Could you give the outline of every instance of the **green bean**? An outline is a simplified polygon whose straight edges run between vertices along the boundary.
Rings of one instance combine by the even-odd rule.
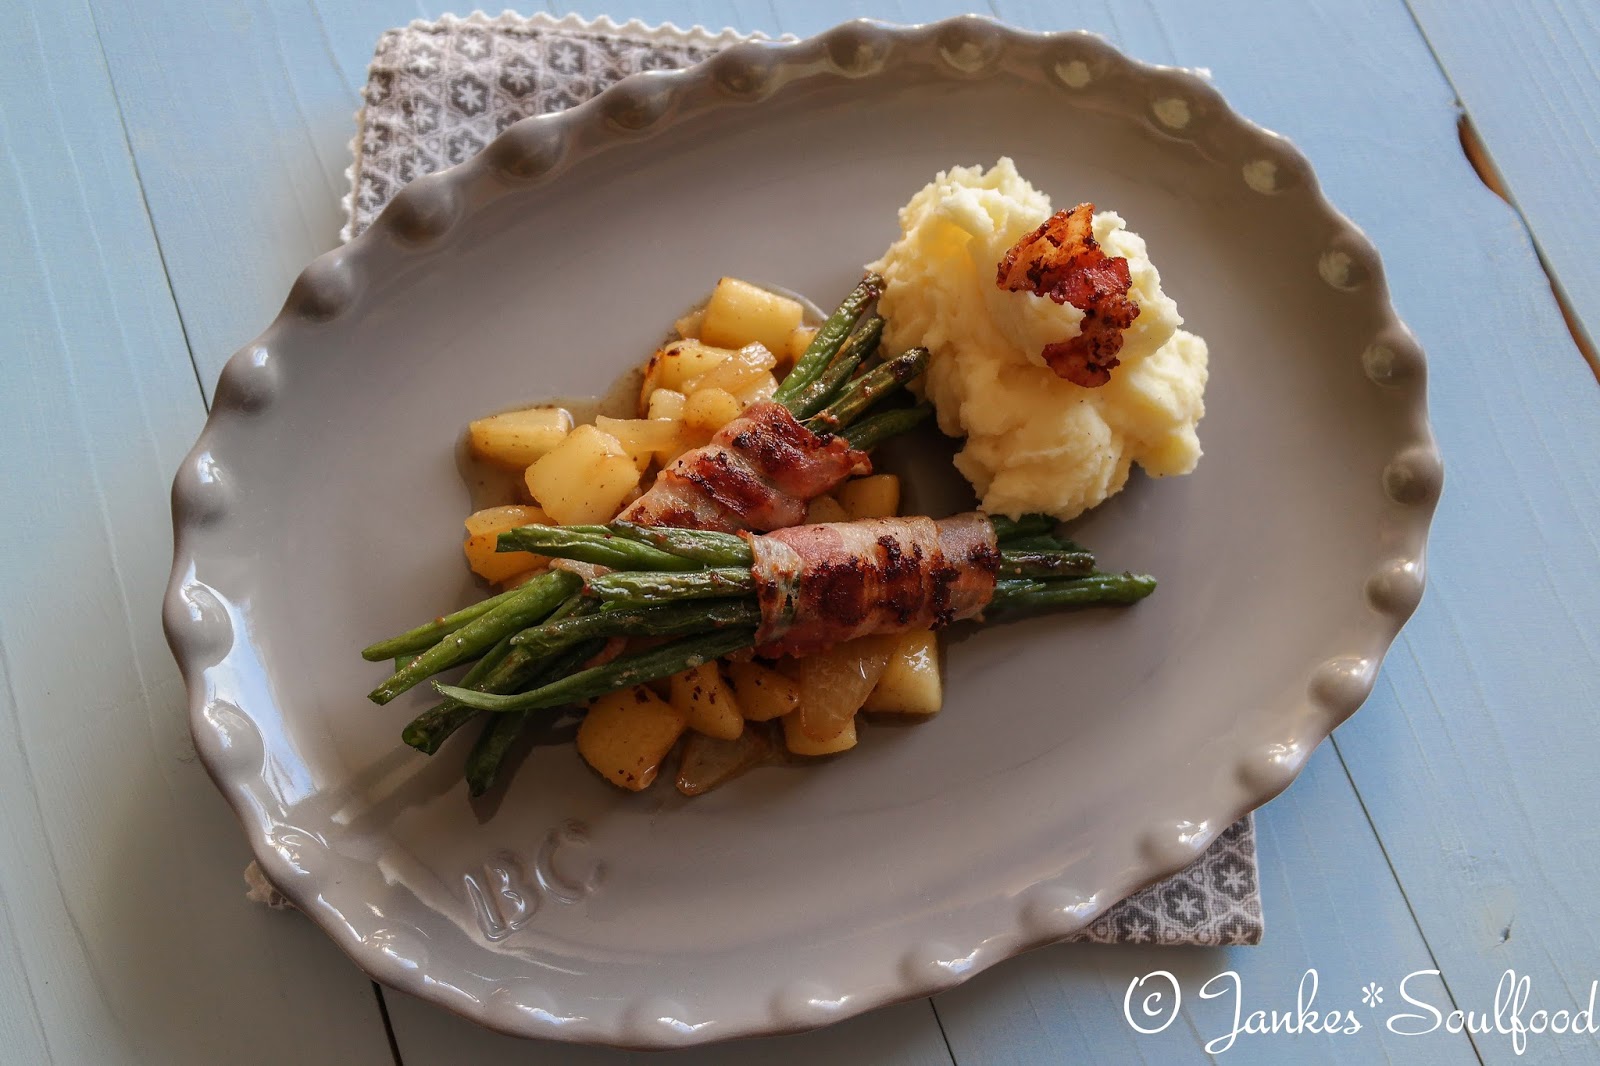
[[[773,397],[773,401],[787,407],[791,398],[826,369],[867,306],[881,294],[885,283],[881,276],[868,273],[818,330],[808,348],[799,358]]]
[[[839,434],[851,447],[861,451],[871,451],[886,439],[907,432],[928,419],[933,414],[933,408],[925,403],[913,407],[890,410],[873,415],[841,430]]]
[[[675,674],[754,643],[755,628],[737,627],[713,633],[689,636],[629,657],[571,674],[547,685],[514,695],[496,695],[435,682],[438,691],[467,705],[499,713],[549,708],[588,699],[613,691]]]
[[[512,746],[533,721],[539,710],[486,715],[487,720],[467,759],[465,774],[471,796],[481,796],[492,787]],[[556,678],[569,673],[601,650],[607,642],[603,639],[594,639],[575,645],[550,662],[541,673],[541,678]],[[483,713],[473,708],[473,714]]]
[[[519,589],[513,589],[485,599],[396,636],[369,646],[361,651],[363,659],[376,662],[386,659],[410,658],[432,646],[446,636],[516,595]]]
[[[714,599],[743,595],[754,591],[755,584],[748,565],[743,567],[714,569],[686,574],[654,573],[612,573],[592,579],[586,587],[591,595],[606,601],[608,607],[641,607],[673,600]]]
[[[402,730],[402,741],[426,754],[433,755],[450,735],[481,712],[448,699],[419,715]],[[496,691],[495,676],[507,658],[521,652],[511,644],[516,634],[507,634],[469,670],[460,683],[464,687]],[[564,618],[584,603],[581,593],[573,593],[545,619],[545,624]],[[511,690],[510,686],[498,690]]]
[[[1003,544],[1015,538],[1045,534],[1053,530],[1058,523],[1051,515],[1032,513],[1013,519],[1003,515],[992,515],[988,518],[994,530],[997,541]]]
[[[795,418],[803,420],[817,413],[830,402],[850,378],[862,361],[877,350],[884,326],[884,319],[873,314],[846,341],[828,367],[793,396],[788,405]]]
[[[478,713],[475,709],[465,708],[453,701],[447,700],[415,717],[402,732],[403,742],[426,754],[433,755],[449,736]],[[476,687],[492,668],[503,658],[510,646],[512,635],[508,634],[472,666],[461,682],[464,687]]]
[[[418,655],[370,693],[368,697],[381,706],[432,675],[479,656],[504,637],[544,618],[582,583],[579,577],[566,571],[552,571],[534,578],[516,590],[517,595],[505,600]]]
[[[1009,547],[1001,551],[999,575],[1009,578],[1055,579],[1065,577],[1087,576],[1094,572],[1095,558],[1091,553],[1054,550],[1020,550]]]
[[[751,552],[747,541],[738,535],[716,531],[643,526],[618,520],[609,527],[619,535],[645,543],[666,552],[711,567],[748,567],[751,563]]]
[[[1029,611],[1056,610],[1071,607],[1132,604],[1151,594],[1156,586],[1156,580],[1148,575],[1097,573],[1085,577],[1060,581],[1045,581],[1024,579],[1000,580],[986,614],[1000,614]]]
[[[529,551],[544,555],[579,560],[622,570],[676,571],[696,569],[701,564],[620,535],[604,526],[559,526],[529,525],[503,532],[497,537],[497,552]]]
[[[852,382],[822,410],[807,421],[805,425],[817,432],[833,432],[856,421],[869,407],[884,397],[891,394],[922,373],[927,364],[929,353],[926,348],[912,348],[874,368]]]
[[[610,609],[577,614],[525,630],[510,639],[537,658],[549,656],[578,641],[599,637],[609,638],[619,636],[660,637],[677,636],[740,625],[754,626],[760,622],[759,608],[752,598],[738,600],[702,602],[676,602],[671,600],[651,606]]]

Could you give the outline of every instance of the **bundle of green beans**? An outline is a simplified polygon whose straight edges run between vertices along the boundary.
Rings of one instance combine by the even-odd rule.
[[[372,661],[395,660],[395,672],[369,695],[382,705],[439,672],[472,662],[459,687],[485,693],[515,694],[540,681],[558,677],[600,652],[609,636],[702,632],[704,620],[677,623],[688,628],[673,630],[671,620],[656,615],[636,623],[637,633],[605,629],[595,621],[596,607],[582,595],[581,580],[566,571],[550,571],[521,586],[364,649],[363,656]],[[927,368],[928,351],[917,347],[885,360],[879,352],[884,322],[869,310],[885,285],[881,276],[868,273],[821,326],[773,397],[814,432],[836,434],[863,452],[920,424],[932,414],[928,404],[892,407],[869,414],[881,401],[902,394],[903,387]],[[661,549],[648,555],[616,547],[613,538],[586,542],[569,557],[619,569],[674,571],[702,569],[692,557]],[[431,755],[455,731],[480,714],[478,709],[449,697],[414,720],[402,733],[407,743]],[[519,715],[493,716],[468,762],[474,795],[487,789],[501,760],[520,731]],[[597,635],[563,643],[562,658],[588,649],[562,671],[550,652],[512,641],[513,634],[540,623],[566,626],[562,633],[593,632]],[[607,626],[622,626],[622,617],[609,611]]]
[[[452,731],[479,712],[493,713],[468,762],[467,776],[474,795],[491,786],[510,745],[532,717],[622,688],[665,677],[754,644],[760,615],[755,593],[750,542],[735,534],[648,527],[619,522],[604,526],[528,526],[500,534],[498,549],[604,563],[612,572],[592,578],[577,590],[574,576],[557,570],[537,580],[549,585],[526,596],[546,600],[567,593],[561,605],[536,624],[526,625],[513,597],[471,618],[432,647],[453,650],[452,637],[478,629],[462,642],[487,647],[487,653],[458,686],[434,682],[446,702],[420,716],[404,731],[407,742],[431,754]],[[1043,515],[1019,519],[991,518],[1001,555],[994,597],[985,611],[986,620],[1041,611],[1136,602],[1153,591],[1155,581],[1144,575],[1096,572],[1093,554],[1050,533],[1054,523]],[[583,666],[606,641],[622,637],[668,638],[665,643],[597,665]],[[437,626],[455,624],[455,615],[420,629],[432,637]]]
[[[643,652],[561,676],[511,694],[435,683],[440,692],[468,707],[503,713],[549,709],[674,674],[735,650],[753,646],[760,621],[749,542],[737,534],[644,528],[620,522],[598,527],[527,526],[500,534],[500,551],[533,551],[553,557],[587,558],[602,544],[616,562],[611,573],[588,580],[583,592],[585,610],[523,629],[510,638],[510,645],[543,662],[576,643],[600,637],[641,636],[678,638]],[[1045,516],[1029,516],[1020,522],[994,518],[1000,559],[994,596],[984,613],[989,618],[1072,607],[1134,603],[1150,594],[1156,583],[1147,575],[1096,572],[1094,556],[1075,544],[1051,537]],[[668,569],[657,565],[661,554],[675,556],[676,564]]]

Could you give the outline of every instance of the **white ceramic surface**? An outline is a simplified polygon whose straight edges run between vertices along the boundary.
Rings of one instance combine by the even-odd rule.
[[[374,977],[511,1033],[636,1046],[668,1046],[811,1027],[952,984],[1018,951],[1068,935],[1126,893],[1187,864],[1227,824],[1287,786],[1312,748],[1365,699],[1384,650],[1422,595],[1424,538],[1443,475],[1425,418],[1423,355],[1390,308],[1375,250],[1321,198],[1305,160],[1284,141],[1238,118],[1199,76],[1135,63],[1088,34],[1036,35],[968,17],[914,29],[853,22],[804,43],[740,45],[689,71],[637,75],[572,111],[519,123],[470,163],[409,185],[367,234],[307,267],[277,321],[225,368],[209,424],[174,483],[177,556],[164,614],[169,639],[188,680],[196,744],[272,880]],[[451,448],[466,420],[509,403],[602,390],[723,272],[759,278],[832,302],[896,233],[894,210],[938,169],[1007,155],[1061,204],[1086,199],[1121,212],[1148,241],[1165,286],[1213,353],[1202,466],[1191,478],[1134,483],[1074,528],[1111,566],[1144,568],[1162,579],[1155,597],[1133,610],[1025,621],[952,640],[945,712],[924,726],[870,730],[856,752],[817,768],[762,770],[692,802],[663,786],[633,797],[605,785],[566,746],[536,749],[494,805],[472,806],[460,781],[461,738],[428,760],[400,744],[399,727],[428,700],[421,692],[379,709],[363,698],[378,676],[357,649],[441,607],[477,596],[456,551],[467,500]],[[948,486],[913,486],[930,509]]]

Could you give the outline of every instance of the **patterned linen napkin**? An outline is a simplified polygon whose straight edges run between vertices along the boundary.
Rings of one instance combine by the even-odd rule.
[[[363,232],[405,182],[470,158],[515,120],[580,104],[622,77],[643,70],[680,68],[750,36],[630,22],[620,26],[608,19],[521,17],[509,12],[493,19],[477,12],[466,18],[450,16],[385,32],[377,44],[353,141],[345,241]],[[1249,816],[1227,829],[1197,861],[1173,877],[1143,890],[1107,910],[1076,938],[1093,942],[1216,945],[1259,943],[1263,932],[1253,821]],[[252,866],[251,897],[270,903],[276,894]]]

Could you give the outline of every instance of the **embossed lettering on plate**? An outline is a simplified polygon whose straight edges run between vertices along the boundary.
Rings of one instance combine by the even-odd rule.
[[[570,821],[548,832],[537,848],[530,872],[520,855],[508,850],[497,850],[486,856],[480,873],[468,873],[462,876],[466,894],[485,938],[496,943],[525,926],[537,913],[545,899],[564,905],[578,904],[597,888],[604,868],[598,862],[588,862],[580,876],[573,876],[573,853],[586,850],[590,839],[582,823]]]

